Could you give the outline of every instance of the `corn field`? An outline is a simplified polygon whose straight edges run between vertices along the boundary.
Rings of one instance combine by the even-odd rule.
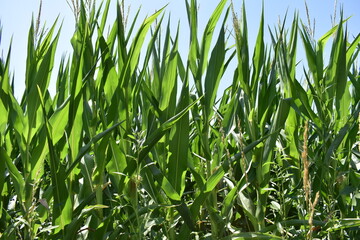
[[[25,82],[25,91],[18,101],[14,96],[13,74],[9,69],[11,49],[0,60],[0,239],[314,239],[356,239],[360,234],[360,81],[358,61],[360,34],[352,35],[347,32],[346,23],[352,19],[342,19],[317,41],[295,13],[287,29],[285,19],[275,27],[266,29],[262,13],[254,50],[250,50],[245,5],[238,15],[227,0],[221,0],[209,19],[203,32],[198,31],[197,0],[185,1],[190,39],[183,39],[181,31],[170,27],[170,21],[165,18],[166,7],[141,20],[139,12],[126,22],[123,6],[118,3],[115,22],[107,23],[111,0],[107,0],[100,8],[79,5],[75,32],[71,40],[72,56],[63,56],[58,70],[53,67],[60,31],[56,22],[46,31],[38,28],[36,21],[32,22],[28,36]],[[305,52],[304,67],[300,72],[296,58],[299,49]],[[50,79],[56,80],[56,92],[53,97],[49,92]],[[223,92],[217,91],[224,81],[232,82]],[[179,52],[179,44],[188,44],[188,52]],[[272,40],[265,44],[264,34],[269,32]],[[325,49],[330,49],[330,56],[325,60]]]

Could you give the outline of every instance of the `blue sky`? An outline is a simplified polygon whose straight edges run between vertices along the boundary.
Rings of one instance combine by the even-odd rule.
[[[20,98],[24,89],[24,82],[28,30],[30,26],[32,15],[37,16],[39,4],[39,0],[19,0],[13,1],[5,0],[1,0],[0,19],[2,27],[2,34],[0,46],[0,54],[5,57],[12,37],[11,71],[15,74],[15,97]],[[264,1],[265,19],[265,25],[273,29],[280,19],[284,18],[286,11],[288,11],[288,23],[290,23],[294,12],[298,11],[301,19],[307,22],[304,0],[293,0],[289,1],[281,0],[245,0],[247,15],[249,34],[249,42],[251,47],[255,41],[258,30],[262,5]],[[180,20],[180,35],[183,40],[179,50],[185,54],[188,48],[188,29],[185,4],[185,0],[131,0],[126,0],[125,5],[130,7],[130,19],[141,5],[140,20],[142,20],[148,15],[167,4],[166,11],[167,16],[171,15],[172,26],[176,26]],[[70,39],[74,31],[75,26],[73,13],[65,0],[43,0],[41,20],[48,27],[50,27],[58,15],[63,24],[57,51],[54,76],[56,74],[58,64],[62,55],[71,53]],[[315,17],[316,26],[315,33],[316,40],[328,31],[332,26],[331,15],[334,15],[334,0],[308,0],[307,3],[312,21]],[[339,17],[340,6],[344,8],[344,17],[353,16],[348,23],[348,29],[350,33],[350,40],[360,32],[360,0],[338,0],[337,5],[337,21]],[[198,16],[200,29],[204,28],[209,17],[219,1],[205,0],[198,0],[199,8]],[[117,1],[113,0],[108,23],[112,23],[116,13],[115,5]],[[235,10],[239,13],[242,4],[242,0],[233,0],[235,6]],[[302,59],[303,55],[299,53],[298,60]],[[49,88],[54,88],[54,81]],[[268,32],[266,27],[266,35],[268,40]],[[176,30],[174,27],[173,33],[174,35]],[[97,0],[97,4],[102,1]]]

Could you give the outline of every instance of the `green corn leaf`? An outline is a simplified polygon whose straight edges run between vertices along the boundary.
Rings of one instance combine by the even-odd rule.
[[[186,0],[189,39],[183,39],[180,27],[171,28],[170,20],[164,24],[164,7],[139,23],[140,9],[136,10],[132,19],[120,0],[115,21],[109,25],[113,2],[109,0],[94,5],[80,1],[75,10],[76,24],[71,42],[73,50],[69,57],[62,57],[57,73],[56,94],[52,98],[49,89],[59,37],[55,23],[48,29],[38,27],[34,19],[29,30],[25,78],[25,90],[19,101],[14,96],[16,75],[10,71],[11,46],[5,59],[0,55],[0,220],[1,239],[25,238],[80,239],[158,238],[181,239],[203,238],[226,239],[280,239],[283,233],[304,238],[310,226],[305,216],[310,214],[304,200],[296,197],[303,184],[301,180],[304,170],[300,154],[303,146],[302,123],[309,120],[308,142],[309,180],[313,193],[320,191],[321,197],[314,214],[320,219],[326,219],[330,213],[320,205],[333,206],[332,210],[341,213],[342,218],[325,221],[313,220],[313,226],[322,230],[313,232],[313,238],[326,234],[330,238],[342,237],[356,238],[360,175],[358,171],[360,89],[358,64],[360,35],[348,33],[343,20],[316,41],[306,25],[299,25],[297,12],[289,25],[285,18],[270,34],[270,43],[265,47],[264,6],[259,19],[257,38],[249,43],[245,3],[238,15],[233,4],[223,13],[230,1],[220,0],[201,31],[198,19],[202,7],[197,0]],[[298,73],[297,48],[300,37],[307,62],[303,72]],[[220,96],[218,90],[221,82],[232,67],[230,84]],[[184,40],[188,40],[188,49],[182,50]],[[234,18],[229,22],[228,15],[232,9]],[[332,52],[326,54],[328,41]],[[295,205],[300,207],[300,211],[292,211]],[[297,80],[300,74],[305,80]],[[254,51],[249,54],[250,44]]]
[[[351,42],[350,46],[348,46],[346,54],[346,61],[347,71],[349,71],[351,66],[352,66],[353,62],[356,59],[352,58],[355,52],[359,52],[358,46],[360,42],[360,34],[358,34],[355,39]]]
[[[0,66],[2,67],[0,74],[1,80],[1,93],[2,91],[6,94],[10,94],[9,93],[11,90],[9,74],[10,59],[11,49],[11,45],[12,41],[11,39],[10,45],[6,59],[5,64],[2,63],[2,59],[0,59],[1,61]],[[1,31],[0,33],[1,34]],[[0,37],[1,39],[1,36]]]
[[[3,148],[1,147],[0,146],[0,176],[5,176],[6,163],[5,162],[4,157],[3,157],[1,152],[4,150],[1,150]],[[3,192],[5,181],[5,177],[1,177],[0,180],[0,195],[2,196],[6,195]],[[1,208],[0,211],[1,216],[3,213],[2,203],[0,203]],[[22,189],[17,190],[19,191]]]
[[[82,147],[76,157],[72,163],[68,168],[66,171],[66,176],[68,176],[77,165],[83,156],[88,152],[92,145],[93,144],[97,142],[112,131],[116,129],[121,123],[122,122],[114,124],[112,127],[111,127],[93,137],[86,145]]]
[[[220,17],[227,2],[227,0],[221,0],[212,14],[205,28],[201,44],[200,57],[199,68],[198,70],[200,75],[200,77],[207,67],[207,63],[208,55],[215,28]]]
[[[36,69],[36,64],[33,63],[34,60],[36,60],[36,52],[34,40],[34,35],[35,37],[34,30],[35,32],[34,25],[34,20],[32,20],[28,35],[27,54],[26,67],[26,71],[25,76],[26,74],[25,85],[27,86],[26,91],[28,93],[33,85]]]
[[[66,186],[64,167],[60,165],[60,161],[57,155],[56,150],[53,144],[49,121],[48,120],[45,113],[46,112],[45,107],[44,100],[41,91],[40,86],[38,89],[39,97],[43,113],[45,124],[46,133],[49,150],[49,156],[51,176],[53,188],[54,188],[53,193],[54,198],[53,211],[53,225],[59,225],[61,229],[56,229],[55,233],[61,230],[64,230],[65,226],[71,222],[72,216],[72,203],[68,193],[68,190]]]
[[[158,71],[159,76],[160,78],[164,76],[166,69],[170,59],[170,52],[177,46],[173,43],[171,48],[171,44],[172,42],[171,35],[170,27],[171,25],[170,16],[169,16],[165,34],[163,42],[159,42],[155,51],[153,51],[153,52],[156,57],[157,58],[153,60],[155,61],[159,61],[159,63],[155,62],[154,63]],[[177,28],[177,34],[176,34],[178,37],[179,28],[179,24]]]
[[[97,210],[101,210],[107,208],[108,208],[108,206],[99,204],[96,205],[94,205],[88,206],[83,209],[78,217],[74,219],[73,220],[67,227],[66,229],[66,233],[63,239],[70,240],[78,239],[76,237],[85,219],[93,212]]]
[[[341,86],[340,92],[344,91],[343,85],[346,84],[346,79],[344,79],[343,73],[344,69],[344,65],[346,65],[346,58],[345,57],[344,62],[339,61],[342,59],[344,55],[346,56],[346,49],[343,54],[344,43],[343,34],[344,36],[343,30],[343,26],[341,22],[337,28],[335,38],[333,42],[329,61],[329,65],[325,75],[325,82],[326,96],[329,101],[327,104],[327,108],[331,111],[332,107],[332,103],[337,91],[336,90],[337,85]],[[337,99],[335,104],[340,104]],[[336,77],[340,77],[339,81]]]
[[[70,147],[69,164],[73,164],[77,155],[80,151],[81,144],[83,136],[83,128],[84,124],[83,120],[84,108],[84,95],[81,93],[85,90],[85,85],[83,85],[84,74],[88,75],[92,67],[88,65],[92,64],[89,59],[92,51],[90,43],[90,30],[85,18],[84,15],[85,10],[82,8],[80,16],[80,20],[84,22],[78,31],[76,32],[71,40],[74,50],[71,67],[70,76],[70,94],[69,107],[68,126],[66,129],[68,137],[68,143]]]
[[[107,0],[106,3],[105,8],[103,12],[101,22],[99,28],[100,32],[103,33],[104,31],[104,27],[105,29],[106,22],[108,18],[108,14],[110,6],[111,0]],[[100,11],[100,8],[99,9]]]
[[[228,171],[229,164],[230,163],[226,162],[223,164],[218,168],[215,171],[206,182],[204,188],[204,193],[207,193],[212,191],[217,185],[221,180],[226,172]]]
[[[348,133],[349,128],[351,128],[350,123],[347,123],[342,127],[336,135],[326,153],[324,161],[326,167],[327,169],[335,152],[343,141],[346,136]]]
[[[187,160],[188,155],[186,149],[188,149],[189,143],[189,129],[190,131],[189,123],[189,113],[187,112],[175,125],[170,134],[171,138],[169,144],[169,151],[171,154],[169,158],[168,167],[168,178],[170,182],[174,187],[181,197],[185,187],[185,173],[186,173],[188,158]],[[186,73],[186,78],[184,82],[182,91],[180,96],[180,100],[177,109],[177,113],[184,109],[188,106],[190,101],[189,93],[188,78],[187,80],[188,70]]]
[[[206,179],[202,176],[202,173],[201,173],[194,168],[193,163],[194,162],[190,162],[189,165],[189,169],[191,172],[196,182],[200,189],[204,189],[205,183],[206,183]],[[197,166],[200,167],[202,166]]]
[[[95,184],[92,179],[93,171],[94,173],[95,164],[94,157],[89,154],[85,154],[85,155],[79,165],[80,165],[80,171],[83,178],[83,182],[78,196],[79,202],[81,203],[87,199],[92,193],[95,193],[94,188],[95,190]],[[77,211],[72,212],[74,213],[73,217],[76,217],[78,213]]]
[[[69,72],[69,62],[68,60],[65,64],[65,57],[62,57],[60,63],[56,85],[56,93],[57,93],[55,97],[54,102],[56,102],[56,106],[58,107],[62,106],[61,105],[65,100],[68,96],[69,94],[68,87],[69,89],[69,84],[67,80],[67,79]]]
[[[121,150],[119,146],[118,146],[113,138],[109,138],[110,147],[112,152],[112,158],[108,163],[106,167],[108,172],[118,181],[114,183],[116,184],[120,182],[120,176],[118,176],[118,173],[123,173],[125,169],[127,166],[126,157],[122,150]],[[119,185],[117,189],[121,189]]]
[[[337,38],[335,39],[336,43],[335,50],[334,49],[335,56],[332,56],[334,62],[329,67],[329,71],[333,71],[335,82],[336,93],[335,105],[338,113],[337,119],[338,119],[336,128],[339,129],[344,125],[347,120],[348,113],[350,108],[351,97],[349,89],[349,80],[348,82],[347,77],[346,54],[347,34],[345,31],[344,37],[341,29],[341,27],[338,31]],[[336,69],[332,69],[333,66]]]
[[[180,196],[174,188],[173,186],[160,170],[153,164],[152,164],[149,159],[147,162],[147,166],[151,171],[153,175],[159,184],[161,184],[161,188],[165,193],[167,197],[174,201],[181,201],[181,197]]]
[[[99,204],[103,204],[103,186],[105,170],[106,162],[107,164],[108,159],[106,155],[108,148],[109,135],[105,135],[101,140],[100,143],[95,145],[94,151],[95,157],[96,167],[93,174],[93,183],[95,187],[96,195],[96,203]],[[100,218],[103,218],[103,213],[101,209],[98,212]]]
[[[241,88],[244,89],[245,94],[250,97],[251,95],[249,77],[249,55],[248,44],[247,25],[245,4],[243,1],[242,12],[242,26],[241,28],[237,18],[236,14],[233,9],[233,26],[235,31],[235,35],[237,55],[238,64],[237,66],[238,76],[237,80],[240,84]]]
[[[119,2],[117,5],[117,18],[115,23],[117,27],[116,32],[118,45],[119,45],[117,49],[118,51],[117,56],[118,54],[118,70],[120,70],[124,67],[126,60],[127,62],[128,55],[126,51],[127,47],[127,42],[125,38],[125,34],[124,17],[122,14],[121,8]],[[136,21],[135,21],[139,13],[140,9],[139,9],[133,22],[134,25]],[[129,33],[130,36],[132,29],[132,27],[131,26]]]
[[[296,80],[295,79],[296,67],[296,61],[297,61],[296,57],[297,49],[298,29],[298,14],[294,14],[294,20],[293,18],[291,29],[289,42],[287,48],[289,56],[288,60],[289,68],[289,74],[292,81]]]
[[[70,130],[68,141],[71,151],[71,158],[70,162],[74,161],[80,150],[81,141],[83,132],[83,119],[84,103],[83,96],[82,94],[78,94],[76,98],[70,100],[69,111],[69,112],[73,111],[74,115],[71,116],[74,118],[69,121],[69,126],[67,129],[71,129]],[[69,115],[69,119],[71,117],[70,113]],[[72,125],[70,125],[71,122]]]
[[[264,184],[261,186],[264,186],[269,183],[266,181],[263,182],[264,179],[267,179],[270,169],[270,164],[266,164],[272,159],[272,152],[279,134],[285,123],[287,121],[290,110],[290,106],[289,102],[285,99],[281,100],[279,105],[276,111],[276,114],[272,117],[274,117],[270,132],[271,136],[269,136],[266,140],[264,147],[262,159],[262,163],[259,164],[263,165],[256,170],[260,172],[261,173],[257,174],[258,180],[259,183]],[[293,114],[295,115],[295,111]]]
[[[161,92],[159,76],[160,68],[160,62],[158,54],[156,50],[156,43],[161,36],[161,24],[164,18],[164,14],[157,22],[157,25],[154,32],[152,32],[152,35],[147,47],[145,58],[143,64],[143,68],[140,72],[139,79],[143,79],[148,70],[148,67],[151,57],[153,58],[153,78],[151,84],[147,82],[139,81],[138,80],[136,88],[143,90],[144,84],[146,89],[147,88],[146,84],[149,84],[153,93],[150,94],[150,88],[145,90],[147,94],[147,97],[153,95],[149,100],[151,101],[156,99],[156,104],[152,102],[153,107],[158,109],[159,107],[158,101],[160,101],[160,90]],[[165,58],[170,58],[168,54]],[[168,37],[170,39],[170,33]],[[159,43],[160,46],[160,40]]]
[[[31,174],[30,179],[35,182],[40,180],[44,173],[44,162],[47,157],[49,150],[46,140],[46,132],[44,128],[38,133],[39,142],[37,146],[32,150],[31,155],[30,161],[31,167]]]
[[[294,83],[294,87],[297,94],[301,102],[301,103],[304,107],[304,108],[302,112],[306,113],[306,114],[317,126],[321,126],[321,122],[319,118],[312,109],[310,105],[311,101],[309,99],[307,94],[303,88],[298,81],[295,81]]]
[[[252,239],[272,239],[270,240],[277,239],[282,239],[282,238],[275,235],[264,233],[253,232],[250,232],[246,233],[236,233],[224,238],[224,240],[231,239],[245,239],[243,240]]]
[[[226,161],[218,167],[206,182],[204,187],[203,189],[204,193],[207,193],[212,191],[216,186],[228,170],[230,165],[230,162],[237,160],[239,160],[242,154],[242,153],[237,153],[229,160],[231,161]],[[243,152],[245,154],[254,148],[259,144],[266,139],[275,138],[276,138],[279,131],[275,131],[270,134],[263,137],[251,143],[244,148]]]
[[[8,122],[8,112],[4,104],[2,99],[0,97],[0,112],[3,114],[0,114],[0,136],[2,136],[5,132],[6,126]]]
[[[195,230],[194,223],[193,219],[192,218],[191,213],[189,209],[185,203],[183,201],[181,204],[176,206],[176,208],[179,213],[183,219],[185,223],[189,228],[191,230]]]
[[[252,90],[254,91],[255,83],[259,80],[260,72],[264,65],[265,61],[265,55],[264,48],[265,50],[264,39],[264,6],[262,6],[262,11],[261,16],[259,29],[258,33],[255,47],[253,57],[253,63],[254,69],[252,78],[253,84]]]
[[[290,220],[287,220],[279,222],[282,226],[308,226],[309,224],[308,220],[305,220],[294,219]],[[276,224],[269,226],[262,229],[261,232],[263,232],[263,233],[272,231],[276,230],[277,226],[278,225],[274,225]],[[314,227],[315,226],[324,226],[325,224],[325,222],[317,220],[313,220]]]
[[[317,92],[316,87],[317,86],[313,87],[310,81],[309,77],[307,73],[304,73],[305,76],[309,87],[310,88],[310,92],[314,97],[313,96],[313,101],[316,107],[317,112],[318,112],[318,119],[322,121],[316,123],[319,124],[316,126],[322,126],[323,122],[325,122],[324,118],[325,119],[323,111],[323,105],[321,99],[322,98],[321,94],[318,94],[318,92],[322,92],[320,91]],[[315,120],[314,121],[315,123]]]
[[[188,19],[190,30],[190,47],[189,51],[188,58],[190,69],[192,72],[193,76],[196,76],[198,67],[198,61],[200,53],[198,40],[197,38],[198,28],[197,30],[198,24],[197,13],[196,8],[197,10],[197,1],[195,0],[191,0],[190,6],[187,0],[186,2],[186,6]],[[203,94],[201,90],[200,92],[198,88],[199,94]],[[202,87],[200,86],[202,85],[198,86],[196,87]]]
[[[215,236],[220,236],[226,232],[225,230],[226,224],[224,220],[220,214],[219,213],[217,209],[209,204],[207,204],[206,207],[207,211],[209,211],[209,218],[211,222],[216,223],[216,224],[212,229],[212,235]]]
[[[141,89],[143,93],[147,99],[151,106],[152,110],[152,111],[157,118],[159,118],[162,112],[159,108],[159,103],[156,98],[154,94],[151,90],[144,81],[141,85]]]
[[[139,161],[142,161],[147,155],[151,150],[154,145],[160,140],[169,129],[187,113],[201,98],[199,98],[174,116],[169,119],[165,122],[149,136],[145,140],[143,149],[140,151],[139,156]]]
[[[239,194],[239,199],[244,210],[245,215],[247,216],[254,227],[254,228],[258,228],[258,218],[256,215],[257,206],[255,206],[254,201],[246,194],[242,191],[240,191]]]
[[[155,13],[149,17],[145,19],[140,28],[140,29],[136,35],[132,45],[131,46],[128,58],[126,64],[123,69],[121,73],[120,87],[127,86],[129,82],[130,78],[134,73],[138,64],[140,53],[141,53],[142,45],[145,39],[145,37],[151,25],[164,9],[166,7],[163,7]]]
[[[224,69],[225,49],[225,31],[224,27],[225,21],[221,28],[219,36],[216,44],[213,50],[211,55],[209,65],[211,66],[207,70],[205,81],[205,93],[204,97],[205,107],[205,114],[207,115],[205,119],[209,119],[216,96],[221,77],[222,77]]]
[[[32,138],[36,131],[41,125],[42,120],[39,107],[40,105],[40,100],[38,95],[38,91],[37,87],[39,87],[41,91],[42,95],[45,95],[50,79],[50,74],[53,67],[54,63],[55,52],[60,33],[60,29],[53,41],[51,41],[52,35],[53,34],[56,22],[55,22],[49,32],[41,43],[39,47],[35,51],[36,57],[33,59],[29,59],[33,56],[28,56],[28,61],[27,66],[32,72],[32,76],[27,76],[29,81],[27,87],[26,85],[28,91],[26,95],[27,113],[28,117],[29,131],[28,141]],[[41,59],[38,63],[36,59]],[[32,48],[30,45],[28,48]],[[30,53],[33,50],[29,50]]]
[[[238,191],[238,190],[240,183],[239,181],[238,184],[230,190],[228,194],[226,196],[223,202],[223,205],[221,211],[221,215],[226,218],[229,219],[229,214],[234,204],[235,197]]]
[[[305,28],[304,24],[301,32],[301,36],[303,41],[303,43],[305,50],[307,60],[310,71],[311,71],[315,78],[315,85],[316,83],[319,88],[318,80],[319,82],[319,78],[318,73],[316,53],[312,46],[310,38],[306,30],[306,26]],[[321,71],[322,73],[322,68]]]
[[[177,56],[178,60],[177,59],[178,63],[178,73],[180,78],[182,82],[185,82],[185,80],[187,76],[186,77],[186,72],[185,67],[183,61],[179,52],[178,52]]]
[[[237,109],[239,102],[240,101],[236,101],[236,94],[234,94],[233,96],[232,94],[230,101],[226,103],[227,109],[223,118],[222,123],[224,130],[226,135],[228,135],[231,130],[232,127],[235,120],[235,115],[234,113]]]
[[[169,107],[170,99],[172,95],[176,94],[175,87],[176,82],[177,78],[177,72],[178,48],[178,44],[179,26],[178,28],[176,37],[174,41],[173,47],[170,52],[168,61],[166,63],[165,73],[164,74],[163,79],[161,82],[161,91],[159,104],[159,108],[163,111]],[[168,38],[170,38],[169,35]]]
[[[88,38],[88,31],[86,31],[83,37],[80,32],[76,32],[71,40],[72,45],[74,49],[73,57],[71,65],[71,68],[70,77],[72,80],[70,83],[70,90],[71,96],[70,94],[71,99],[70,103],[74,102],[73,98],[74,99],[78,96],[81,91],[83,75],[84,61],[84,55],[86,44],[86,38]],[[75,107],[70,107],[70,122],[73,118],[74,112],[76,110],[71,110]],[[71,123],[70,126],[72,125]]]
[[[226,161],[220,165],[205,183],[202,188],[201,192],[195,199],[190,209],[193,220],[197,219],[198,214],[201,207],[209,196],[212,191],[223,177],[225,173],[229,168],[230,163],[236,161],[240,159],[242,155],[244,153],[245,154],[252,150],[256,146],[267,138],[275,134],[274,132],[273,134],[265,136],[257,141],[253,142],[244,148],[243,153],[237,153],[237,154],[233,156],[230,160]],[[184,226],[180,231],[180,236],[184,237],[190,235],[190,229]],[[251,167],[249,166],[247,173]],[[243,177],[244,178],[245,174]],[[201,180],[201,176],[200,177]]]
[[[56,20],[46,36],[37,50],[41,56],[36,56],[42,60],[38,63],[39,65],[36,74],[36,83],[40,88],[44,96],[49,84],[50,78],[51,73],[54,65],[54,59],[59,37],[60,36],[61,26],[53,40],[51,40],[57,22],[57,20]]]
[[[184,220],[188,228],[193,230],[194,228],[194,222],[191,215],[190,211],[186,204],[182,202],[180,204],[181,198],[181,197],[176,191],[168,180],[157,167],[153,164],[149,158],[145,158],[146,163],[146,167],[149,169],[156,180],[161,186],[161,188],[165,193],[168,198],[175,204],[176,204],[176,208]]]
[[[13,181],[15,190],[20,202],[22,202],[25,198],[24,193],[25,195],[25,182],[23,177],[21,174],[21,173],[14,164],[3,147],[0,147],[0,153],[1,161],[5,163],[12,179]]]
[[[14,128],[16,135],[17,144],[23,152],[25,152],[26,146],[26,142],[28,130],[28,119],[25,117],[23,112],[19,104],[11,92],[8,99],[11,101],[8,101],[12,104],[10,105],[9,118],[11,124]]]
[[[102,66],[100,74],[99,73],[98,78],[101,78],[99,85],[99,93],[100,95],[102,91],[104,92],[107,103],[110,105],[115,93],[116,89],[117,88],[119,83],[118,80],[118,75],[115,68],[115,64],[112,59],[109,50],[109,46],[106,42],[104,38],[102,36],[98,38],[99,44],[99,46],[101,50],[102,54],[101,55],[101,62]]]
[[[136,22],[140,14],[141,7],[139,7],[137,11],[129,28],[125,43],[126,43],[127,46],[127,42],[128,44],[130,38],[133,34],[133,30],[134,32]],[[125,31],[124,32],[125,34]]]
[[[69,109],[69,102],[70,98],[67,98],[61,106],[57,109],[56,110],[50,118],[49,121],[52,131],[53,143],[54,145],[63,137],[65,133],[65,129],[67,125],[68,119],[69,113],[68,115]]]
[[[333,232],[331,231],[336,231],[349,228],[355,228],[360,226],[360,220],[356,218],[348,218],[344,219],[339,219],[336,225],[335,223],[334,226],[332,226],[326,229],[326,231]]]
[[[165,198],[168,198],[163,193],[161,190],[161,186],[153,177],[152,171],[148,168],[146,167],[142,169],[140,174],[141,174],[143,180],[142,181],[142,185],[147,192],[152,198],[155,202],[159,203],[166,202]]]

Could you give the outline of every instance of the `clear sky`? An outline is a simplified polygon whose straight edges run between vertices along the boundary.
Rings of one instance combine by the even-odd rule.
[[[39,0],[0,0],[0,19],[2,27],[2,34],[0,46],[0,53],[5,58],[12,38],[11,70],[15,75],[15,97],[20,98],[24,89],[24,83],[27,42],[27,36],[31,21],[32,15],[37,16],[39,5]],[[262,2],[264,2],[265,18],[265,26],[272,28],[278,23],[279,18],[283,19],[287,10],[288,12],[288,22],[290,23],[294,13],[297,9],[302,20],[307,22],[304,0],[245,0],[247,15],[249,34],[249,42],[251,47],[255,41],[259,25]],[[71,53],[70,39],[74,31],[75,26],[73,13],[65,0],[43,0],[42,13],[41,18],[42,24],[46,23],[46,27],[50,27],[58,15],[63,24],[58,47],[53,75],[56,75],[58,64],[62,55]],[[139,20],[143,20],[147,14],[148,16],[168,3],[166,10],[166,14],[171,14],[172,26],[176,26],[178,21],[180,21],[180,35],[182,39],[185,39],[179,48],[181,52],[185,51],[185,56],[188,49],[188,28],[185,4],[185,0],[126,0],[125,5],[130,7],[130,20],[140,6],[142,6]],[[335,0],[307,0],[308,7],[311,18],[316,21],[315,38],[319,38],[329,30],[332,26],[331,16],[334,14],[334,4]],[[352,16],[348,24],[348,29],[351,34],[350,40],[360,32],[360,0],[337,0],[337,20],[338,22],[340,8],[343,7],[344,13],[344,17]],[[207,0],[198,0],[199,8],[198,16],[200,29],[204,28],[209,17],[219,1]],[[112,23],[116,13],[115,0],[113,0],[108,23]],[[240,12],[242,0],[233,0],[236,12]],[[265,28],[267,38],[269,40],[267,28]],[[173,31],[174,35],[176,30],[174,27]],[[97,4],[102,1],[97,0]],[[51,86],[54,87],[54,81]]]

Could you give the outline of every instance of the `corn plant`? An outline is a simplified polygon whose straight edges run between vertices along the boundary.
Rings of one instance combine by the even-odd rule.
[[[0,239],[250,239],[305,239],[320,238],[324,239],[355,238],[359,233],[359,219],[360,93],[358,61],[360,34],[350,39],[344,19],[317,41],[295,13],[290,29],[286,29],[287,18],[273,29],[269,28],[270,42],[266,42],[263,9],[254,49],[249,49],[245,3],[239,13],[227,0],[220,0],[201,33],[198,24],[198,4],[196,0],[185,1],[190,35],[188,53],[179,52],[179,46],[184,43],[180,26],[172,30],[171,18],[165,19],[166,6],[139,23],[140,9],[131,21],[127,21],[123,3],[117,5],[115,22],[107,23],[111,4],[109,0],[99,5],[73,2],[76,25],[71,42],[73,50],[71,55],[62,57],[59,69],[54,70],[54,60],[61,28],[56,21],[46,32],[32,21],[29,31],[24,92],[20,101],[15,98],[13,74],[9,70],[11,46],[6,56],[0,58],[0,180],[1,206]],[[303,72],[299,72],[297,56],[300,47],[305,53]],[[56,79],[56,93],[52,96],[48,90],[51,79]],[[231,78],[231,84],[221,93],[218,87]],[[329,59],[324,59],[327,42],[331,44]]]

